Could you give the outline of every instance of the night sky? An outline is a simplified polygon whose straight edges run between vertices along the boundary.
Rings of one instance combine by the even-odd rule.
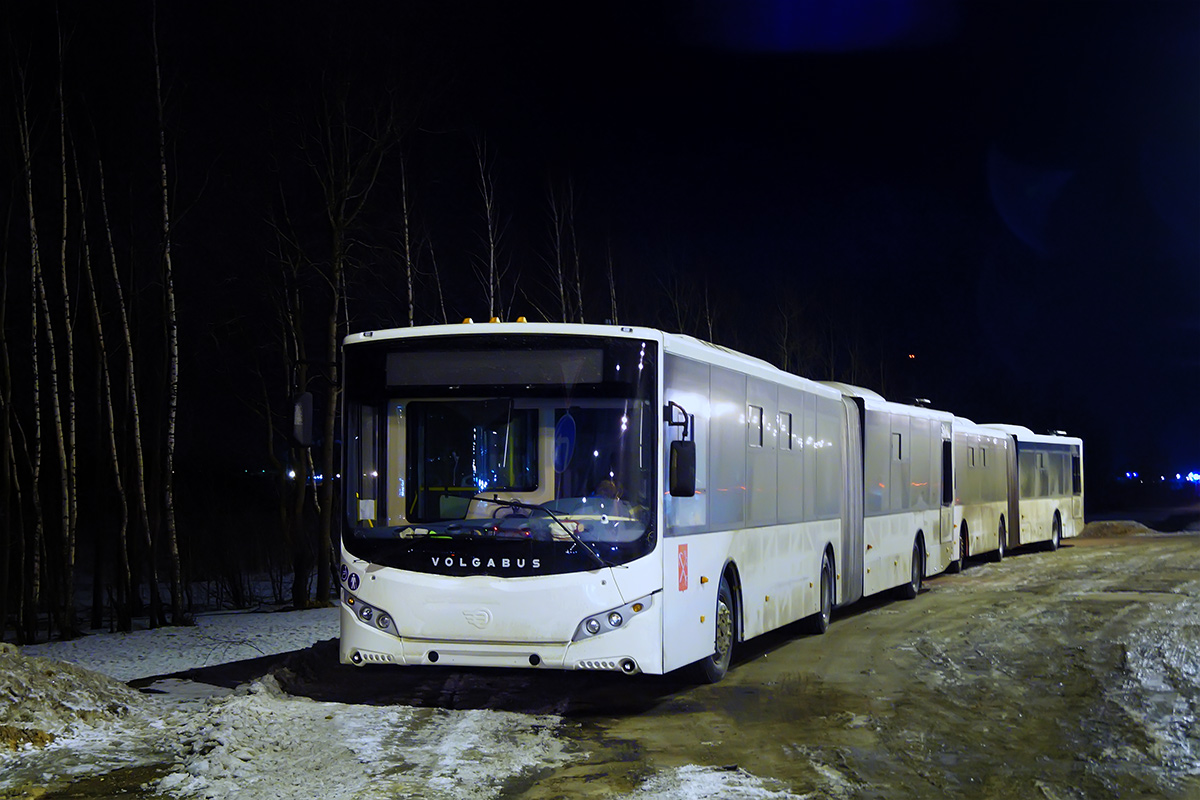
[[[521,282],[544,282],[547,181],[571,179],[586,271],[599,277],[611,252],[623,302],[634,313],[663,301],[664,286],[703,286],[715,304],[717,341],[773,360],[771,326],[785,302],[812,331],[849,331],[879,366],[890,400],[919,396],[979,422],[1011,422],[1084,436],[1090,479],[1134,469],[1159,475],[1200,469],[1200,2],[953,2],[949,0],[720,0],[630,3],[364,2],[213,3],[163,1],[158,14],[180,221],[175,252],[194,396],[239,382],[228,332],[254,313],[254,288],[243,277],[271,257],[265,222],[284,192],[312,192],[297,175],[293,124],[312,104],[322,82],[342,80],[361,113],[390,92],[406,123],[402,144],[413,200],[447,270],[465,269],[479,234],[473,141],[488,143],[506,224],[505,254]],[[83,96],[106,110],[100,136],[145,157],[151,85],[147,85],[149,3],[67,5]],[[391,168],[372,208],[377,227],[396,216],[398,172]],[[403,322],[364,301],[359,329]],[[482,296],[456,298],[453,316],[483,317]],[[24,17],[7,27],[28,38]]]

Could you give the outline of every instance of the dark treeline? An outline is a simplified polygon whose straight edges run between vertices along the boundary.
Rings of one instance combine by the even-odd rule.
[[[278,71],[256,90],[250,80],[215,115],[217,87],[188,79],[183,25],[149,4],[133,5],[115,22],[87,4],[6,6],[0,165],[3,230],[0,362],[0,617],[3,635],[21,642],[78,635],[84,627],[129,630],[139,617],[153,625],[184,624],[195,609],[269,602],[301,607],[330,602],[336,537],[340,341],[349,331],[491,318],[650,325],[736,347],[809,377],[840,379],[885,390],[904,378],[884,366],[893,355],[866,348],[870,321],[834,292],[745,291],[745,275],[690,256],[641,248],[618,209],[604,207],[554,152],[531,152],[457,113],[455,66],[416,50],[393,71],[375,70],[351,57]],[[314,397],[315,442],[305,448],[291,442],[292,401],[305,391]]]

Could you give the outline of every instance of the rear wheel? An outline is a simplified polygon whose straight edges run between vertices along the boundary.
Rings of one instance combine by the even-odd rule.
[[[924,551],[920,537],[914,544],[912,556],[910,581],[897,588],[901,599],[914,599],[919,593],[923,582],[924,566]]]
[[[1057,550],[1061,544],[1062,526],[1060,516],[1056,513],[1054,517],[1052,528],[1052,536],[1047,545],[1047,549],[1052,552]]]
[[[1005,555],[1006,539],[1007,538],[1006,525],[1003,517],[1001,517],[998,526],[998,537],[997,548],[993,555],[992,560],[997,562],[1002,561]]]
[[[820,578],[820,611],[808,618],[807,623],[808,632],[817,635],[824,634],[830,625],[834,596],[834,579],[832,566],[828,553],[823,556]]]
[[[952,573],[959,573],[965,571],[969,552],[969,537],[967,524],[964,520],[960,527],[959,538],[959,544],[960,556],[958,560],[950,564],[948,571]]]
[[[719,682],[726,674],[730,663],[735,635],[734,606],[733,594],[727,579],[723,574],[719,586],[716,607],[714,653],[695,664],[697,676],[702,682],[711,683]]]

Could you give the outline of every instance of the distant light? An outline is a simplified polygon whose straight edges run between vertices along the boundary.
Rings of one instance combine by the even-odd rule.
[[[1200,473],[1194,472],[1196,471],[1192,471],[1187,474],[1185,479],[1190,482],[1200,482]]]
[[[915,354],[909,354],[908,357],[910,359],[914,359],[916,358]]]
[[[294,469],[289,469],[288,474],[287,472],[289,480],[290,479],[295,479],[296,477],[296,473]]]
[[[1175,478],[1176,480],[1180,480],[1182,476],[1178,473],[1176,473]]]

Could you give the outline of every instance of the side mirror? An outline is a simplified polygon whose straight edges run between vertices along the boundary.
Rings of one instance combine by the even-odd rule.
[[[696,450],[694,441],[671,441],[670,446],[669,483],[670,495],[674,497],[693,497],[695,493],[696,461]]]
[[[313,402],[311,393],[305,392],[296,397],[294,401],[293,414],[292,440],[294,445],[301,447],[308,447],[312,445],[312,412]]]

